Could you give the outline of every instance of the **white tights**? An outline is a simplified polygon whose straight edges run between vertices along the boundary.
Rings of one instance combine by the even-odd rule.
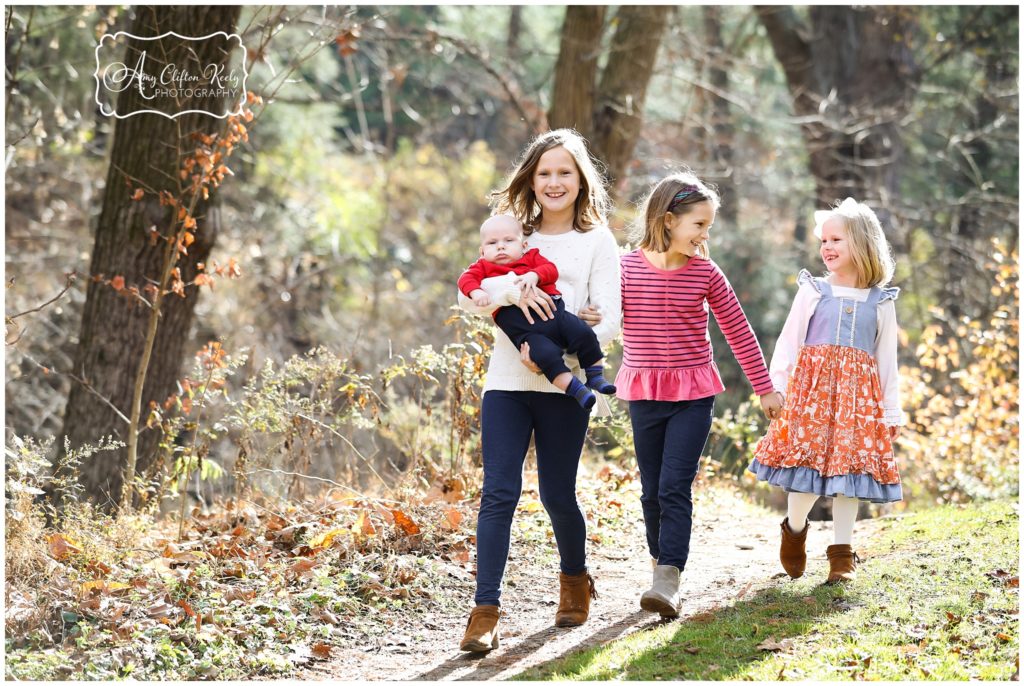
[[[852,544],[852,535],[859,508],[859,499],[838,495],[833,499],[834,544]],[[813,494],[790,492],[788,496],[788,509],[787,516],[790,529],[795,532],[801,532],[807,523],[807,515],[820,496]]]

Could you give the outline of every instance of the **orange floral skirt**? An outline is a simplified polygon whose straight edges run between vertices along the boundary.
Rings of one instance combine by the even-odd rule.
[[[839,484],[838,494],[884,502],[901,499],[900,479],[884,414],[881,385],[875,360],[870,354],[853,346],[815,345],[801,348],[787,390],[782,416],[771,423],[768,432],[757,444],[751,469],[759,478],[794,491],[833,495],[827,483]]]

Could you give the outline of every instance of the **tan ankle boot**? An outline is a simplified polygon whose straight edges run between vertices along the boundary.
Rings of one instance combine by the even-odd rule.
[[[788,525],[788,516],[781,524],[780,562],[788,575],[792,578],[799,578],[804,572],[806,564],[806,554],[805,547],[806,539],[809,528],[809,523],[805,523],[803,530],[798,534],[793,532]]]
[[[559,573],[560,589],[560,596],[559,605],[554,624],[559,627],[568,627],[582,625],[588,619],[591,598],[597,598],[593,577],[587,571],[577,575],[570,576],[563,573]]]
[[[860,560],[850,545],[845,544],[829,545],[826,551],[830,567],[830,573],[825,583],[831,585],[853,581],[856,576],[856,565]]]
[[[473,608],[468,621],[464,636],[459,648],[464,651],[481,652],[486,652],[499,646],[498,621],[500,614],[500,607],[492,605],[481,605]]]

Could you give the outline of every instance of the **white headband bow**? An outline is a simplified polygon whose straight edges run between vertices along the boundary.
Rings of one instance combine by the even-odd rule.
[[[815,225],[813,231],[815,237],[820,239],[822,234],[822,227],[824,223],[834,216],[847,216],[856,212],[859,204],[851,197],[847,197],[834,209],[814,211],[814,217]]]

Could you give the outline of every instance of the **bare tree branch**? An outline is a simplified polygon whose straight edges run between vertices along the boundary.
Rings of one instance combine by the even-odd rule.
[[[5,317],[9,323],[18,318],[28,314],[40,311],[61,298],[73,285],[77,279],[77,272],[66,273],[66,285],[57,295],[44,303],[34,308],[12,315]]]

